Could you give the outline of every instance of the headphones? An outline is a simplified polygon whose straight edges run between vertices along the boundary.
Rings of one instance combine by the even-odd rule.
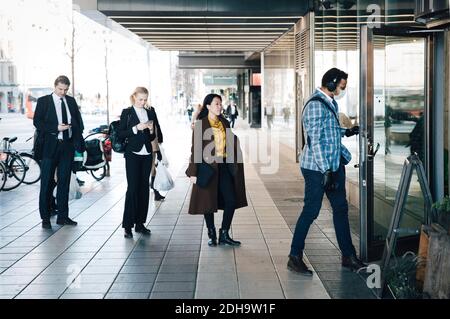
[[[337,82],[337,76],[333,78],[331,82],[330,80],[326,85],[326,87],[330,92],[334,92],[337,88],[338,82],[337,84],[338,80]]]

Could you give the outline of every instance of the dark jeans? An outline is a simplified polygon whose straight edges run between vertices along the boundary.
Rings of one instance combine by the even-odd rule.
[[[62,220],[68,217],[68,199],[71,174],[71,168],[74,155],[74,147],[71,141],[58,143],[54,156],[51,158],[44,156],[41,162],[41,179],[39,201],[39,207],[40,215],[42,220],[50,220],[50,206],[52,199],[52,195],[55,184],[54,179],[55,171],[57,168],[57,187],[56,204],[58,211],[58,219]]]
[[[122,227],[130,229],[135,225],[141,225],[145,223],[147,218],[149,203],[149,180],[152,164],[152,155],[138,155],[131,153],[126,156],[126,175],[128,184],[125,201],[125,205],[123,217]]]
[[[355,249],[352,243],[348,218],[348,204],[346,199],[345,180],[345,166],[341,165],[337,172],[333,173],[334,180],[338,183],[338,188],[334,191],[325,191],[322,185],[323,174],[320,172],[301,168],[305,183],[305,194],[303,210],[297,222],[291,246],[290,255],[301,255],[304,249],[306,237],[311,224],[318,217],[321,207],[324,193],[326,193],[331,205],[333,212],[333,222],[339,247],[343,256],[357,255]]]
[[[219,177],[218,186],[218,196],[220,196],[223,201],[224,205],[224,210],[222,224],[222,229],[228,230],[230,228],[234,214],[236,205],[234,185],[233,178],[229,171],[226,163],[219,163],[218,166]],[[214,213],[204,214],[207,228],[214,228]]]

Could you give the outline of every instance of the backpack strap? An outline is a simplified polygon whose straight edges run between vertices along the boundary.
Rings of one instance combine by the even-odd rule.
[[[302,111],[302,124],[303,122],[303,115],[304,111],[311,101],[318,101],[328,109],[334,116],[338,124],[339,127],[340,125],[339,119],[336,113],[331,107],[328,102],[325,101],[322,97],[318,96],[315,96],[308,100],[308,101],[305,105]],[[302,148],[304,148],[305,144],[305,138],[306,130],[303,129],[304,134],[302,134]],[[311,147],[310,143],[311,144],[309,136],[307,136],[307,142],[309,147]]]

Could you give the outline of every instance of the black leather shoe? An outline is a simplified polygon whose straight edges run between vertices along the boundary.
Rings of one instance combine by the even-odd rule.
[[[208,228],[208,235],[209,239],[208,244],[210,246],[217,246],[217,238],[216,229],[215,227],[213,228]]]
[[[297,256],[289,255],[289,260],[287,264],[287,268],[290,270],[306,276],[311,276],[314,274],[313,273],[307,266],[303,261],[302,256]]]
[[[42,223],[42,228],[47,229],[52,229],[52,228],[51,224],[49,220],[43,220]]]
[[[77,224],[78,223],[74,221],[67,217],[68,218],[66,218],[62,220],[57,220],[56,224],[57,223],[59,225],[65,225],[76,226]]]
[[[161,201],[165,199],[165,197],[160,194],[157,190],[153,190],[154,192],[155,197],[154,195],[155,202],[156,201]]]
[[[151,233],[150,229],[147,228],[143,225],[136,225],[135,230],[135,232],[140,233],[142,233],[144,235],[149,235]]]
[[[233,240],[229,235],[228,230],[223,229],[219,229],[219,245],[226,245],[235,246],[239,246],[242,244],[240,243],[242,242]]]
[[[133,235],[131,229],[127,229],[126,227],[124,234],[124,237],[127,238],[133,238]]]
[[[366,267],[368,266],[355,256],[353,255],[354,256],[350,256],[346,257],[342,256],[342,267],[348,268],[352,271],[356,271],[362,268]]]

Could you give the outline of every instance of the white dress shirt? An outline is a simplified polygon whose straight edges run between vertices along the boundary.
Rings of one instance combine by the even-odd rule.
[[[144,123],[148,122],[148,118],[146,109],[134,106],[133,107],[137,115],[140,122],[140,123]],[[148,155],[152,153],[147,152],[145,145],[145,143],[142,148],[139,152],[133,152],[134,154],[139,155]],[[135,135],[136,134],[138,133],[137,125],[132,128],[132,129]]]
[[[58,120],[58,124],[63,124],[62,118],[61,97],[57,96],[53,91],[52,96],[55,106],[55,108]],[[67,124],[71,124],[71,116],[66,98],[64,96],[63,98],[66,109],[68,123],[64,123]],[[58,139],[63,139],[63,133],[61,130],[58,135]],[[69,138],[73,137],[72,136],[72,130],[70,127],[68,130],[69,134]]]
[[[328,100],[330,103],[330,104],[334,104],[332,103],[333,99],[333,98],[328,95],[319,87],[320,88],[317,88],[319,92],[323,94]]]

